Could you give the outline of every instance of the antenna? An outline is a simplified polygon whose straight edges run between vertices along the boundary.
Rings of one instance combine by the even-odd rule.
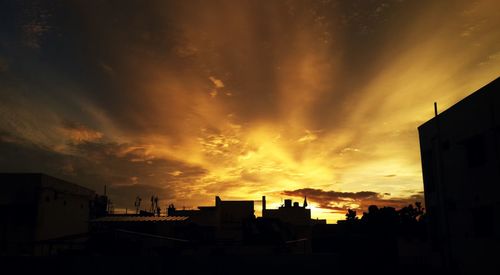
[[[435,116],[438,116],[437,102],[434,102],[434,110]]]
[[[110,200],[108,200],[108,213],[110,214],[114,214],[114,205],[112,201]]]
[[[156,195],[152,195],[151,197],[151,201],[150,212],[154,214],[157,210],[158,202],[158,197]]]
[[[142,199],[138,196],[137,195],[134,205],[136,208],[136,214],[139,214],[140,210],[140,206]]]
[[[159,216],[160,216],[160,212],[161,210],[159,206],[158,205],[158,196],[155,196],[154,201],[154,206],[153,213],[155,213]]]

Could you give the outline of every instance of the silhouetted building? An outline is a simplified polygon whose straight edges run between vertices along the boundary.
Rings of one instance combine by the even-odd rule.
[[[298,202],[293,203],[292,207],[292,199],[285,199],[284,204],[277,209],[266,209],[266,198],[264,195],[262,198],[262,218],[278,219],[283,222],[288,223],[292,225],[307,225],[307,226],[311,224],[311,210],[306,208],[307,204],[305,200],[303,207],[302,205],[301,207]]]
[[[208,225],[214,225],[218,226],[223,225],[234,224],[241,225],[242,221],[254,217],[254,201],[222,201],[219,196],[216,196],[215,201],[215,206],[199,206],[197,210],[177,210],[173,204],[169,205],[167,212],[167,216],[188,216],[195,222]]]
[[[94,191],[78,185],[43,174],[9,174],[1,173],[0,178],[0,253],[6,255],[42,255],[53,254],[72,246],[77,245],[86,238],[91,205],[95,195]]]
[[[220,197],[216,196],[215,207],[218,212],[218,217],[220,224],[236,224],[241,225],[242,221],[254,217],[254,201],[221,201]]]
[[[299,202],[294,202],[290,199],[285,199],[283,204],[277,209],[267,209],[266,197],[262,196],[262,220],[276,220],[281,222],[285,227],[290,239],[286,241],[293,253],[311,253],[311,236],[312,238],[311,230],[313,225],[318,224],[326,224],[326,220],[311,220],[311,210],[307,208],[307,201],[305,198],[302,206],[299,205]]]
[[[197,225],[214,227],[216,230],[216,237],[219,241],[223,240],[232,241],[237,241],[242,239],[242,227],[245,222],[254,218],[254,201],[225,201],[216,196],[215,201],[215,206],[202,206],[198,207],[198,210],[176,210],[172,203],[167,210],[168,216],[185,216],[190,217],[190,220]]]
[[[198,224],[202,225],[211,226],[215,226],[218,224],[217,217],[217,210],[215,206],[199,206],[198,209],[180,210],[176,209],[174,205],[170,204],[167,209],[167,216],[183,216],[190,217],[190,219]]]
[[[500,248],[500,200],[499,196],[500,188],[500,78],[498,78],[467,97],[445,111],[437,115],[419,127],[419,134],[426,204],[432,242],[435,248],[442,253],[445,266],[455,267],[464,274],[500,274],[497,256]]]
[[[109,214],[108,207],[109,200],[107,196],[105,195],[98,195],[96,194],[94,199],[93,202],[93,206],[91,209],[91,218],[101,217],[106,216]]]

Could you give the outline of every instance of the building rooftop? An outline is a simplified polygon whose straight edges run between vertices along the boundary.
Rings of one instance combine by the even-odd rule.
[[[486,93],[494,93],[496,88],[497,92],[500,85],[500,77],[497,77],[497,78],[488,83],[459,101],[448,108],[440,112],[439,112],[437,116],[446,116],[446,115],[454,110],[461,108],[464,105],[468,104],[469,101],[474,100],[479,97],[481,97]],[[419,129],[426,126],[426,125],[433,124],[436,119],[436,116],[421,124],[418,128],[420,128]]]
[[[185,221],[189,219],[189,217],[183,216],[163,216],[159,217],[155,216],[105,216],[107,217],[103,217],[92,220],[91,222],[172,222]]]

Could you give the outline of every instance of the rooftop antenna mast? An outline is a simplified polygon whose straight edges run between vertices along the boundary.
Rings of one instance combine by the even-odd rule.
[[[136,214],[139,214],[140,208],[140,206],[142,199],[138,196],[137,195],[134,205],[136,208]]]
[[[158,204],[159,198],[158,200],[158,196],[155,196],[155,211],[158,217],[159,216],[160,216],[161,209]]]
[[[110,214],[114,214],[114,205],[112,201],[110,200],[108,200],[108,213]]]

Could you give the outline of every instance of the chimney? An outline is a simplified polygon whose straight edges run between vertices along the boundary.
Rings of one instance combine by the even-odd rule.
[[[266,209],[266,197],[264,196],[262,196],[262,216],[264,216],[264,213]]]

